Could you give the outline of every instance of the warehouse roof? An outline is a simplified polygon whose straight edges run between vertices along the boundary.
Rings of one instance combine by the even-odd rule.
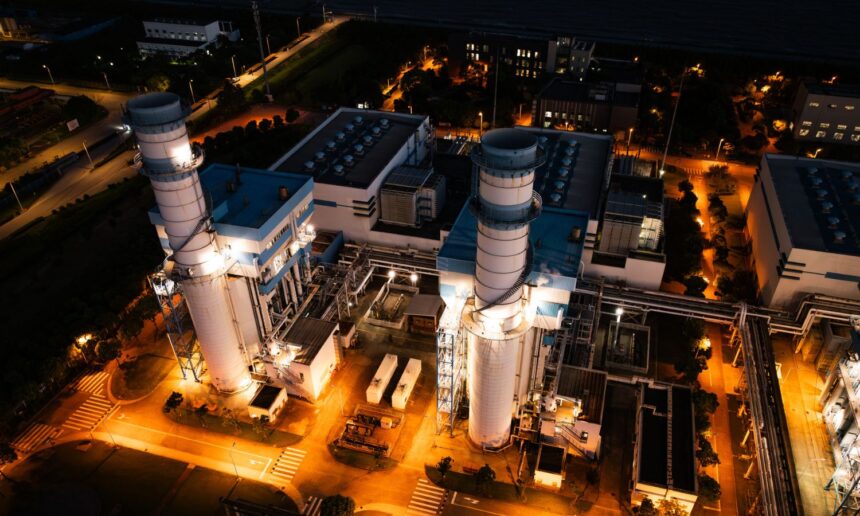
[[[687,387],[675,385],[663,384],[654,387],[642,385],[641,431],[637,443],[639,454],[637,481],[645,483],[695,493],[696,489],[696,462],[694,452],[694,429],[692,415],[692,399],[691,390]],[[668,409],[671,395],[671,414]],[[671,450],[671,465],[669,461],[669,450]],[[671,471],[671,479],[667,472]],[[671,424],[671,434],[668,432]]]
[[[860,256],[860,163],[853,163],[803,158],[781,155],[765,154],[760,177],[772,182],[777,199],[766,198],[768,210],[773,210],[773,203],[778,203],[793,246],[799,248]]]
[[[426,116],[345,108],[341,108],[331,116],[269,168],[275,170],[300,173],[312,176],[316,182],[360,188],[367,188],[386,168],[401,148],[406,146],[419,127],[428,120]]]
[[[285,340],[288,345],[299,346],[301,349],[294,359],[294,362],[307,365],[311,364],[322,347],[337,328],[337,324],[333,322],[307,317],[296,319],[286,336]]]

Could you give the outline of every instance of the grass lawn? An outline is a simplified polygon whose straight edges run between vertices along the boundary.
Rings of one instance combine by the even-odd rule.
[[[268,443],[280,447],[292,446],[302,440],[302,436],[269,427],[264,435],[259,433],[252,424],[242,421],[238,421],[238,428],[224,418],[211,414],[196,415],[192,410],[181,409],[167,414],[170,419],[181,424],[203,428],[208,430],[249,440]]]
[[[170,372],[176,364],[174,359],[148,353],[138,357],[134,360],[123,363],[120,367],[120,374],[114,374],[112,378],[112,392],[118,399],[131,400],[138,399],[152,392],[157,386]]]
[[[339,52],[331,58],[325,60],[317,65],[312,72],[308,73],[297,80],[294,89],[300,93],[302,99],[311,99],[315,97],[315,92],[322,91],[330,88],[332,84],[336,84],[345,71],[355,67],[356,63],[365,63],[370,57],[366,49],[360,46],[352,45]]]

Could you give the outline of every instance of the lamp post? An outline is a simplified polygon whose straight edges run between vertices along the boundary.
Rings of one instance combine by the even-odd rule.
[[[296,19],[297,37],[300,37],[301,35],[300,21],[301,17],[297,17]]]
[[[624,312],[624,308],[619,307],[615,309],[616,321],[616,327],[614,341],[614,346],[617,346],[619,337],[620,330],[620,326],[621,318]]]
[[[190,79],[188,83],[189,88],[191,96],[192,102],[192,104],[196,103],[195,96],[192,84],[193,83],[193,79]]]
[[[817,148],[812,157],[815,159],[823,149],[824,148]]]
[[[634,129],[632,126],[628,131],[628,135],[626,149],[626,154],[629,155],[630,153],[630,148],[632,137],[633,131],[634,133]]]
[[[265,38],[268,54],[269,55],[271,55],[271,49],[269,39],[270,34],[266,34]]]
[[[86,141],[85,139],[82,141],[83,149],[89,161],[90,165],[90,166],[93,170],[95,168],[90,154],[86,145]]]
[[[715,162],[718,162],[719,160],[719,155],[722,145],[724,142],[724,138],[721,138],[719,141],[716,152],[715,157]]]
[[[110,85],[107,74],[103,70],[102,74],[104,78],[107,88],[110,91],[112,91],[111,85]]]
[[[482,138],[483,126],[483,113],[481,110],[478,114],[480,119],[479,130],[479,139]]]
[[[49,67],[45,64],[43,64],[42,67],[46,70],[52,85],[56,84],[55,83],[52,73]]]
[[[685,65],[683,69],[679,86],[678,96],[675,103],[668,133],[665,148],[659,170],[662,172],[665,170],[665,165],[673,131],[677,113],[680,101],[687,70]]]
[[[235,54],[233,55],[231,55],[231,61],[233,72],[233,76],[234,78],[238,76],[237,71],[235,60]]]
[[[234,441],[229,451],[232,464],[233,464],[235,474],[237,479],[239,478],[238,470],[235,461],[233,454],[233,451],[236,447],[236,442]]]

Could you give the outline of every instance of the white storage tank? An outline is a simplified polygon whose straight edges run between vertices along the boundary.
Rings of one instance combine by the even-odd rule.
[[[369,385],[366,391],[366,399],[368,403],[379,404],[386,389],[397,367],[398,361],[398,357],[393,354],[386,354]]]
[[[405,410],[407,402],[413,390],[421,371],[422,362],[418,359],[412,357],[408,362],[406,367],[398,382],[397,387],[392,396],[392,406],[396,409],[401,410]]]

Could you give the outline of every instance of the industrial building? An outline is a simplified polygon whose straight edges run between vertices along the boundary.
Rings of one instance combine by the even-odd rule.
[[[315,233],[308,222],[313,210],[313,180],[307,176],[246,169],[235,166],[213,165],[198,174],[203,155],[199,147],[190,146],[184,120],[189,110],[175,94],[157,93],[134,98],[128,104],[127,121],[134,130],[140,150],[134,164],[150,179],[158,207],[149,213],[167,257],[161,271],[152,279],[168,324],[168,332],[185,375],[201,380],[203,359],[210,382],[221,392],[240,391],[250,384],[255,362],[277,358],[278,343],[272,340],[288,317],[296,312],[307,294],[305,289],[310,277],[310,247]],[[173,303],[180,292],[197,336],[189,335],[180,316],[186,311]]]
[[[860,170],[860,164],[766,154],[761,161],[747,208],[747,229],[752,250],[751,260],[758,277],[758,285],[765,304],[775,307],[792,307],[804,296],[815,293],[850,299],[860,299]]]
[[[532,111],[532,124],[537,127],[583,131],[606,132],[612,133],[626,130],[636,125],[638,114],[641,85],[630,86],[605,82],[583,82],[559,78],[555,78],[534,97]]]
[[[637,415],[631,501],[637,506],[645,498],[651,499],[656,507],[661,500],[675,500],[687,513],[691,511],[697,500],[698,482],[696,474],[695,439],[692,399],[692,393],[689,387],[658,383],[649,384],[643,383],[640,387]]]
[[[145,34],[144,39],[137,41],[138,51],[144,56],[151,54],[164,54],[176,57],[186,56],[205,49],[211,45],[217,45],[219,37],[224,37],[230,41],[238,41],[240,36],[239,30],[234,28],[231,21],[208,20],[204,21],[196,20],[179,20],[157,19],[142,22]]]
[[[548,40],[507,34],[498,34],[482,32],[455,33],[449,35],[449,65],[454,75],[462,73],[470,66],[478,66],[486,70],[498,60],[513,68],[515,76],[526,78],[536,78],[545,73],[565,75],[577,78],[585,76],[591,62],[595,44],[589,41],[583,41],[571,36],[559,36]]]
[[[342,232],[346,240],[431,250],[439,247],[441,235],[412,236],[379,230],[378,220],[398,226],[418,226],[438,214],[445,201],[445,181],[434,174],[431,158],[434,136],[429,118],[425,116],[345,108],[341,108],[271,166],[270,170],[302,174],[314,178],[315,226],[322,230]]]
[[[860,85],[825,84],[815,81],[807,80],[800,83],[794,102],[792,114],[794,136],[799,141],[805,141],[825,143],[860,145]]]

